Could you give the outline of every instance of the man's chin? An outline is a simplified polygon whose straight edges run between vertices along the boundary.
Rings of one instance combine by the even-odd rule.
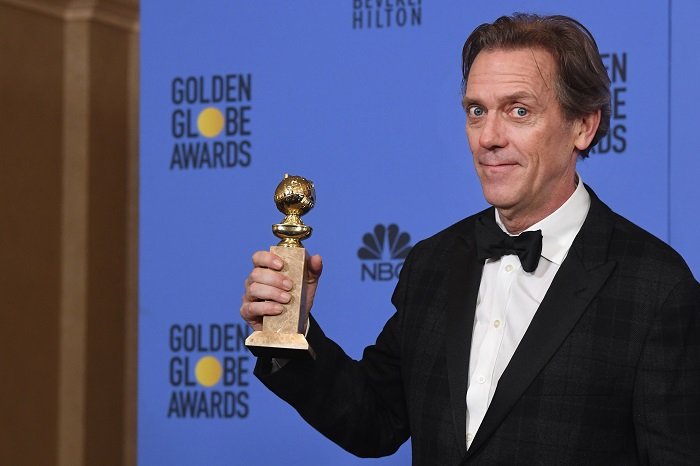
[[[510,190],[506,191],[505,189],[494,189],[486,187],[482,184],[482,188],[485,200],[491,205],[500,210],[507,210],[513,207],[516,203],[515,194]]]
[[[505,175],[498,175],[480,174],[479,178],[481,183],[483,193],[486,198],[495,200],[500,199],[502,200],[513,199],[516,195],[522,182],[522,178]]]

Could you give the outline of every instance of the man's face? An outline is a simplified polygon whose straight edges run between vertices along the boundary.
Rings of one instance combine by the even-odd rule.
[[[551,55],[544,50],[527,48],[514,50],[497,50],[483,51],[478,54],[469,72],[464,101],[467,117],[466,130],[476,169],[486,200],[499,209],[502,216],[525,228],[547,216],[565,202],[575,189],[576,148],[585,142],[581,137],[582,124],[579,120],[567,121],[555,95],[555,64]]]

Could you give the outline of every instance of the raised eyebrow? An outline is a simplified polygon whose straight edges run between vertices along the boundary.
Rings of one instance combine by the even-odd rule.
[[[517,102],[532,102],[537,99],[531,94],[526,92],[517,92],[512,94],[508,95],[503,98],[503,101],[510,103]]]
[[[504,96],[500,99],[501,101],[509,104],[515,102],[528,102],[528,103],[536,101],[536,98],[531,94],[527,92],[518,92]],[[462,104],[465,109],[472,105],[478,105],[483,106],[479,100],[474,98],[471,98],[465,95],[462,99]]]
[[[466,109],[470,106],[475,104],[480,105],[480,103],[478,100],[470,98],[465,95],[462,99],[462,105],[464,109]]]

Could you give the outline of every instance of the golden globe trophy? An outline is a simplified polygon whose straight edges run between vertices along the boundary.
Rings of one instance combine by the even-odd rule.
[[[305,333],[309,310],[306,307],[306,250],[302,247],[301,240],[308,238],[312,232],[312,228],[304,224],[300,217],[313,208],[315,203],[315,190],[312,182],[302,177],[286,175],[276,188],[274,197],[276,206],[285,216],[282,222],[272,226],[273,234],[282,240],[269,250],[284,261],[282,272],[294,283],[290,292],[291,298],[280,315],[263,316],[262,330],[253,332],[246,340],[245,344],[255,356],[282,358],[288,359],[302,356],[315,358],[315,354],[305,338]]]

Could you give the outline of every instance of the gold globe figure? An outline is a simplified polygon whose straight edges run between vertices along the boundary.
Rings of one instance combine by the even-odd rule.
[[[283,179],[276,188],[274,198],[276,206],[285,216],[282,222],[272,226],[273,233],[281,240],[278,246],[291,247],[302,247],[301,241],[309,237],[312,232],[312,228],[304,224],[300,218],[314,207],[316,195],[313,182],[302,177],[285,174]]]

